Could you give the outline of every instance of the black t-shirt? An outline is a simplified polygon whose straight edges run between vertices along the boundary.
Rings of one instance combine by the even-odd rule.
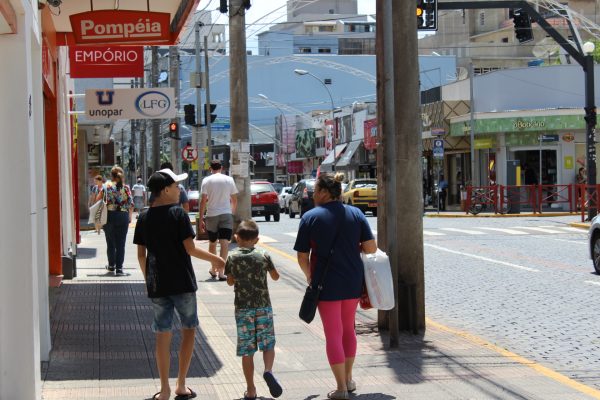
[[[195,235],[187,213],[178,205],[173,204],[156,207],[152,207],[140,215],[135,230],[133,244],[146,246],[147,251],[146,268],[146,281],[148,297],[154,298],[197,291],[197,284],[190,257],[187,253],[183,244],[184,240]]]

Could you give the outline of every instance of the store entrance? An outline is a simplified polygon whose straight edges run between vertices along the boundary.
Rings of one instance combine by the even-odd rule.
[[[543,149],[542,151],[538,150],[521,150],[512,152],[514,153],[513,159],[520,161],[521,171],[521,181],[523,185],[539,184],[540,183],[546,185],[554,185],[558,183],[557,158],[557,151],[553,149]],[[540,168],[540,152],[541,154],[541,171]]]

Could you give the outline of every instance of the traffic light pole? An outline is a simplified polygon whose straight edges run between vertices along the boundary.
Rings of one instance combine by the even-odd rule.
[[[205,121],[207,133],[207,144],[208,150],[207,155],[209,162],[212,161],[212,134],[211,125],[212,123],[210,115],[210,103],[211,105],[210,96],[209,68],[208,42],[208,37],[204,35],[204,43],[205,65],[205,79],[206,101],[206,121]]]

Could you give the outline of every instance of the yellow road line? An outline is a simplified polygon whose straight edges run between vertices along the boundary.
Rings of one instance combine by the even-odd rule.
[[[271,246],[261,242],[260,241],[257,245],[263,247],[271,252],[275,253],[281,256],[291,260],[295,262],[297,262],[297,258],[292,256],[285,252],[275,248]]]
[[[435,322],[426,317],[426,324],[441,330],[458,336],[479,346],[490,349],[497,353],[518,363],[528,367],[545,376],[561,383],[578,391],[596,399],[600,399],[600,390],[587,386],[539,364],[486,341],[474,335],[455,329],[446,326]]]

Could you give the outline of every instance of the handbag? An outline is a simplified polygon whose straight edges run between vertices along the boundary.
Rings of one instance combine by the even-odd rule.
[[[306,289],[299,311],[299,317],[307,323],[311,323],[315,316],[321,292],[323,288],[323,283],[333,257],[335,245],[340,231],[338,222],[338,229],[332,243],[329,255],[323,272],[317,285],[309,285]],[[344,205],[344,214],[346,210]]]

